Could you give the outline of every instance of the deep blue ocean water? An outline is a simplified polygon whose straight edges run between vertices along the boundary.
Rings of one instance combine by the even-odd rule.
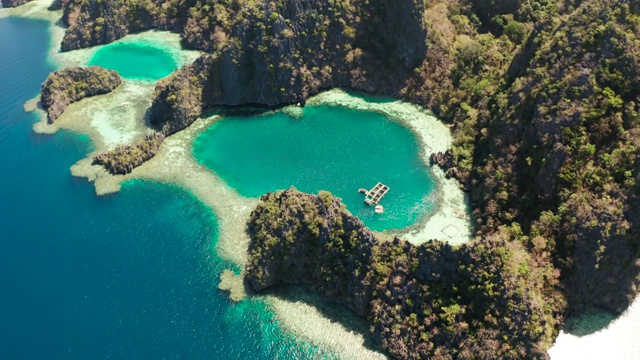
[[[43,81],[54,68],[45,58],[50,43],[46,22],[4,17],[0,25],[0,359],[254,359],[327,357],[311,346],[297,341],[280,329],[272,313],[260,301],[248,300],[233,306],[225,294],[217,289],[218,275],[228,265],[215,256],[216,228],[215,215],[189,194],[171,186],[145,182],[132,182],[125,185],[119,194],[97,198],[90,183],[70,176],[69,167],[88,153],[92,146],[87,138],[63,131],[51,136],[35,134],[31,128],[37,116],[23,112],[23,103],[36,96]]]

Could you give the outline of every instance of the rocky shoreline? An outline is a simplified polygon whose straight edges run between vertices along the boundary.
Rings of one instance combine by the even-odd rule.
[[[122,79],[116,71],[106,69],[96,66],[89,67],[71,67],[51,73],[42,86],[41,93],[41,103],[43,107],[47,112],[49,122],[52,123],[59,117],[70,104],[78,101],[84,98],[109,93],[122,84]]]
[[[430,165],[438,165],[445,173],[448,178],[453,178],[459,180],[460,176],[459,177],[458,171],[455,164],[455,158],[451,150],[449,149],[444,152],[431,153],[430,158]]]
[[[136,167],[155,156],[166,136],[164,132],[155,132],[155,133],[145,136],[143,140],[133,145],[121,145],[115,148],[114,150],[96,155],[93,159],[92,164],[101,165],[112,174],[116,175],[119,174],[121,175],[130,173]]]
[[[1,5],[6,8],[17,7],[23,5],[33,0],[0,0]]]
[[[68,26],[61,44],[62,52],[111,42],[132,32],[151,28],[179,30],[186,46],[210,52],[158,84],[150,112],[151,122],[167,130],[167,135],[183,129],[190,124],[208,108],[218,105],[229,106],[251,104],[266,106],[278,106],[298,103],[324,89],[339,87],[348,87],[378,94],[399,95],[409,72],[424,60],[426,29],[422,13],[424,3],[420,0],[405,0],[389,5],[385,0],[370,4],[363,1],[355,6],[349,6],[304,0],[287,0],[276,9],[265,2],[225,10],[228,21],[220,24],[217,19],[223,16],[223,10],[213,13],[209,5],[195,4],[193,13],[178,5],[145,3],[135,10],[120,6],[113,0],[104,1],[98,6],[75,0],[62,1],[63,21]],[[382,32],[373,24],[382,21],[393,27]],[[136,160],[128,164],[122,164],[123,169],[139,166]],[[379,49],[380,43],[388,46],[384,52]],[[309,49],[326,49],[323,53]]]

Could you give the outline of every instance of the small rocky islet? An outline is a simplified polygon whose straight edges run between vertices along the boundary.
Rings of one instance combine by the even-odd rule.
[[[49,122],[53,123],[64,111],[70,104],[85,98],[109,93],[122,84],[122,79],[116,71],[110,70],[97,66],[92,66],[88,67],[70,67],[51,73],[42,86],[40,101],[42,106],[47,112]]]
[[[206,52],[197,60],[158,82],[149,113],[151,122],[162,129],[159,134],[95,158],[113,173],[127,173],[151,156],[165,137],[186,128],[212,106],[253,104],[271,106],[295,103],[326,88],[344,87],[406,99],[434,110],[454,131],[452,151],[434,155],[431,161],[443,167],[467,189],[476,221],[476,239],[458,249],[434,240],[418,247],[396,240],[383,243],[351,217],[326,193],[315,197],[292,192],[265,195],[248,225],[252,236],[251,261],[245,272],[256,291],[278,282],[307,284],[325,296],[341,302],[370,321],[374,338],[387,351],[398,358],[476,358],[544,358],[565,317],[594,307],[620,313],[637,294],[640,281],[640,65],[636,28],[640,7],[616,1],[549,2],[536,6],[523,2],[388,0],[320,2],[305,0],[231,2],[212,0],[194,4],[152,0],[131,8],[116,0],[92,1],[62,0],[63,22],[68,28],[60,48],[64,51],[108,43],[136,31],[155,28],[181,32],[185,46]],[[335,267],[329,270],[312,257],[325,254]],[[308,256],[293,260],[289,251],[301,251]],[[299,220],[307,210],[313,223]],[[304,260],[314,265],[301,269]]]

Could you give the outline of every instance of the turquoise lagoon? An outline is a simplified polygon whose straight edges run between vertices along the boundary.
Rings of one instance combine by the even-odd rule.
[[[227,117],[215,123],[195,140],[194,155],[203,164],[217,173],[243,196],[256,197],[268,192],[293,186],[303,191],[316,193],[320,190],[327,190],[341,198],[351,213],[361,218],[365,224],[375,230],[400,229],[413,225],[434,208],[433,194],[435,183],[423,161],[416,138],[407,128],[379,113],[366,111],[353,110],[343,107],[321,105],[304,107],[304,116],[299,118],[293,117],[282,111],[265,114]],[[389,186],[390,190],[380,203],[385,209],[384,214],[375,214],[373,207],[364,204],[364,195],[357,192],[361,188],[371,188],[379,181]]]
[[[154,81],[167,76],[177,69],[178,65],[176,61],[170,52],[157,45],[142,41],[126,41],[110,44],[98,49],[90,60],[88,65],[98,65],[110,69],[118,71],[124,78],[135,80],[139,80]]]
[[[69,167],[93,149],[86,137],[63,131],[53,135],[40,135],[31,131],[38,115],[24,113],[23,104],[38,94],[42,82],[54,68],[46,59],[50,46],[48,22],[2,17],[0,23],[0,179],[0,344],[0,359],[226,359],[323,358],[332,356],[283,332],[274,316],[261,301],[247,300],[233,306],[226,293],[216,289],[221,270],[232,266],[219,258],[215,252],[217,227],[215,215],[190,194],[172,186],[147,182],[130,182],[116,195],[96,198],[92,184],[69,176]]]

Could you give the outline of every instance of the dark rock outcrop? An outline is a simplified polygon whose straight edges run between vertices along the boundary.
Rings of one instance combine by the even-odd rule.
[[[250,259],[247,269],[247,279],[255,290],[260,291],[282,282],[298,284],[303,283],[313,286],[324,296],[347,305],[359,315],[364,316],[369,312],[368,307],[374,288],[369,270],[373,265],[373,250],[380,244],[371,231],[357,218],[350,215],[340,201],[327,192],[322,192],[317,196],[304,194],[293,189],[278,193],[270,193],[262,197],[261,205],[252,212],[248,227],[248,231],[252,239],[249,249]]]
[[[447,177],[458,178],[458,172],[453,153],[450,149],[443,152],[432,153],[430,156],[430,163],[431,165],[435,164],[444,170]]]
[[[154,156],[160,147],[166,136],[164,131],[145,136],[145,138],[139,142],[131,145],[122,145],[113,150],[98,155],[94,157],[92,164],[103,165],[106,170],[115,175],[118,174],[122,175],[130,173],[136,167],[140,165]]]
[[[546,349],[555,334],[554,310],[539,301],[545,297],[540,291],[540,282],[529,273],[530,259],[518,243],[499,237],[457,247],[433,240],[416,247],[397,238],[390,242],[380,241],[332,195],[322,191],[317,197],[292,189],[281,192],[265,194],[251,216],[247,229],[251,238],[246,276],[248,282],[255,291],[262,291],[278,284],[305,284],[329,300],[343,304],[370,321],[372,335],[381,347],[395,357],[403,359],[418,359],[435,358],[444,359],[465,358],[496,359],[547,358]]]
[[[3,7],[8,8],[13,7],[17,7],[25,4],[33,0],[0,0],[0,4],[1,3]]]
[[[54,122],[64,111],[68,105],[87,97],[109,93],[119,86],[122,82],[120,75],[115,71],[106,69],[96,66],[89,67],[72,67],[57,71],[51,74],[43,84],[41,92],[41,104],[48,114],[49,121]]]

